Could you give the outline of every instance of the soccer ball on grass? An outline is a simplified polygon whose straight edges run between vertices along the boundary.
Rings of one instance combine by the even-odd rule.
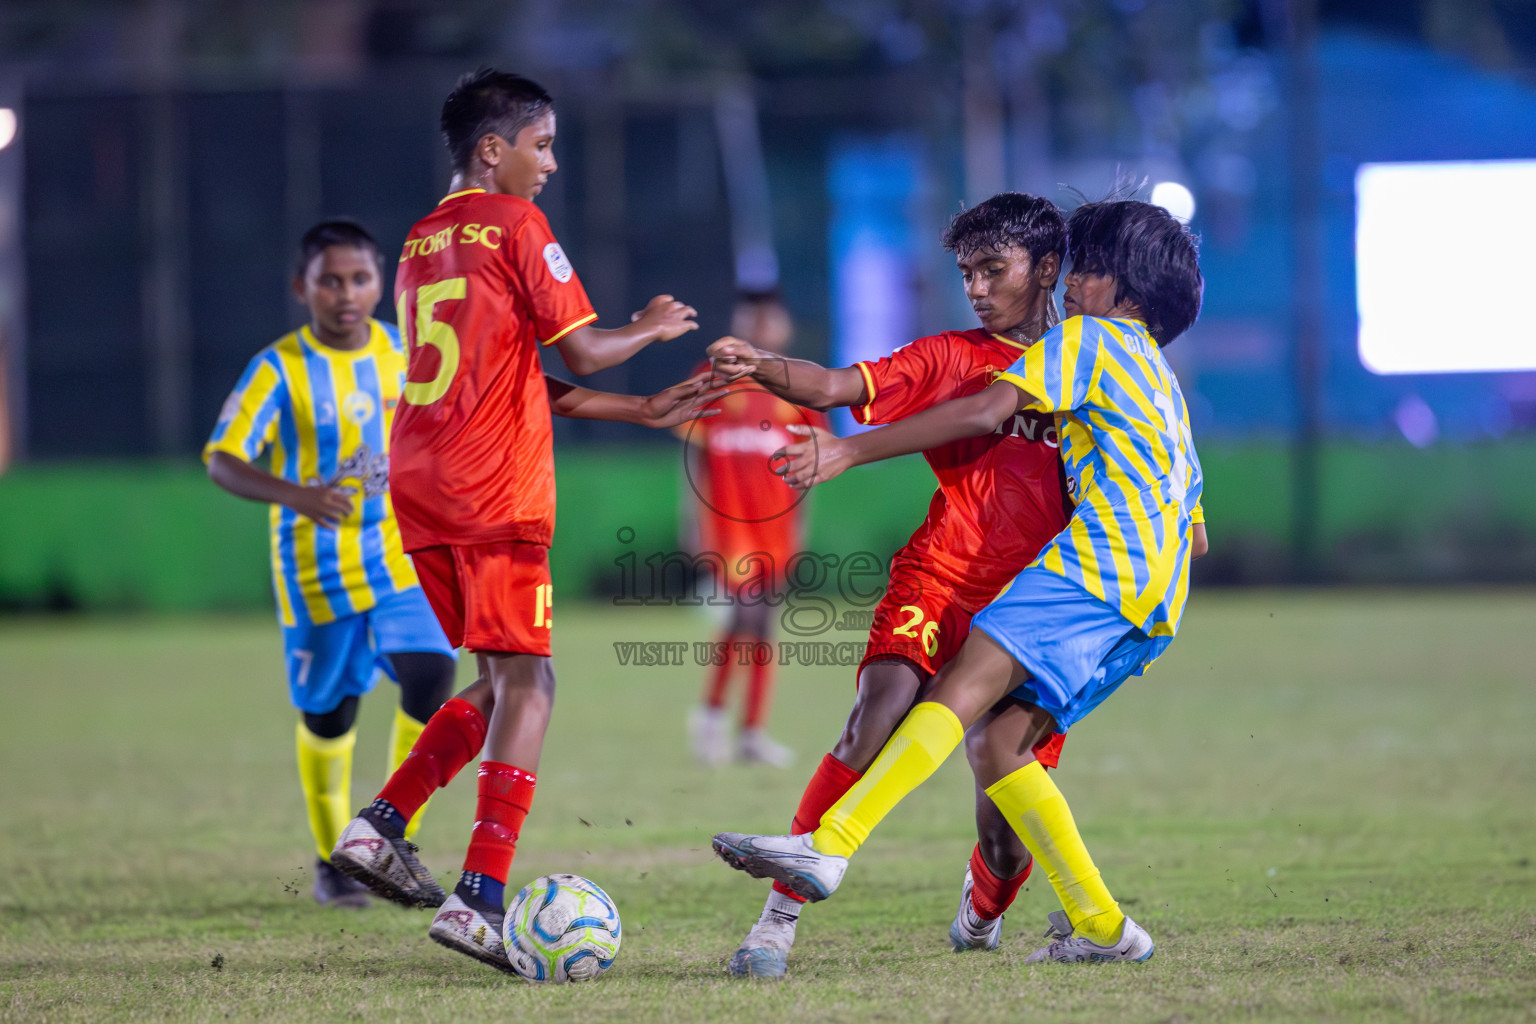
[[[570,874],[555,874],[538,878],[517,892],[505,914],[503,939],[510,962],[519,975],[533,982],[560,982],[592,980],[608,969],[617,953],[621,942],[621,923],[614,903],[602,889],[586,878]]]

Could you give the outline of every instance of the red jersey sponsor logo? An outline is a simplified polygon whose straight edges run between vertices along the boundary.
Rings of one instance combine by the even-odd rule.
[[[893,573],[904,563],[920,568],[951,584],[963,605],[973,612],[987,604],[1067,523],[1071,508],[1064,495],[1057,429],[1052,416],[1020,411],[988,435],[953,442],[923,453],[939,482],[925,520],[893,560]],[[870,393],[868,403],[854,410],[863,423],[878,424],[900,419],[942,402],[980,392],[1027,347],[978,329],[919,338],[881,360],[858,364]]]

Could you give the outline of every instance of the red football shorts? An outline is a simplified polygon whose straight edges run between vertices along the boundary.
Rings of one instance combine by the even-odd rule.
[[[895,657],[910,661],[928,675],[934,674],[957,653],[968,634],[972,614],[959,605],[954,587],[921,571],[897,569],[891,577],[884,596],[875,609],[865,655],[859,671],[872,660]]]
[[[895,657],[910,661],[930,677],[956,655],[969,633],[973,615],[959,604],[956,590],[949,584],[920,571],[898,568],[892,575],[885,594],[875,610],[865,655],[859,666],[860,674],[871,661]],[[1034,747],[1035,758],[1048,769],[1057,767],[1066,734],[1057,732]]]
[[[547,546],[520,542],[503,542],[471,546],[434,546],[410,553],[421,585],[451,644],[479,651],[551,655],[552,588]]]

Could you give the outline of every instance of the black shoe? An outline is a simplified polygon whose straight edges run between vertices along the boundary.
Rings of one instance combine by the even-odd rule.
[[[315,868],[315,877],[312,891],[316,902],[320,905],[347,908],[363,908],[369,906],[371,902],[367,886],[349,877],[328,862],[317,858]]]

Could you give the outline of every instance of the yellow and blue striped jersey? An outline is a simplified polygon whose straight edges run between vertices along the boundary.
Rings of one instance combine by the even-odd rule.
[[[407,359],[397,328],[371,319],[371,339],[362,350],[344,351],[321,345],[307,326],[283,337],[253,358],[228,398],[202,455],[205,461],[221,450],[251,463],[270,447],[272,473],[297,484],[339,487],[351,492],[355,510],[333,530],[280,505],[272,504],[270,518],[272,568],[280,618],[285,627],[302,620],[318,624],[370,610],[382,597],[419,585],[414,570],[403,549],[388,490],[388,450],[391,422],[405,382]]]
[[[1203,479],[1190,433],[1187,410],[1175,376],[1142,321],[1077,316],[1058,324],[999,377],[1025,391],[1025,408],[1056,414],[1068,489],[1077,504],[1071,521],[1032,563],[1071,581],[1118,610],[1129,622],[1151,636],[1173,636],[1187,598],[1192,524],[1205,521],[1200,503]]]

